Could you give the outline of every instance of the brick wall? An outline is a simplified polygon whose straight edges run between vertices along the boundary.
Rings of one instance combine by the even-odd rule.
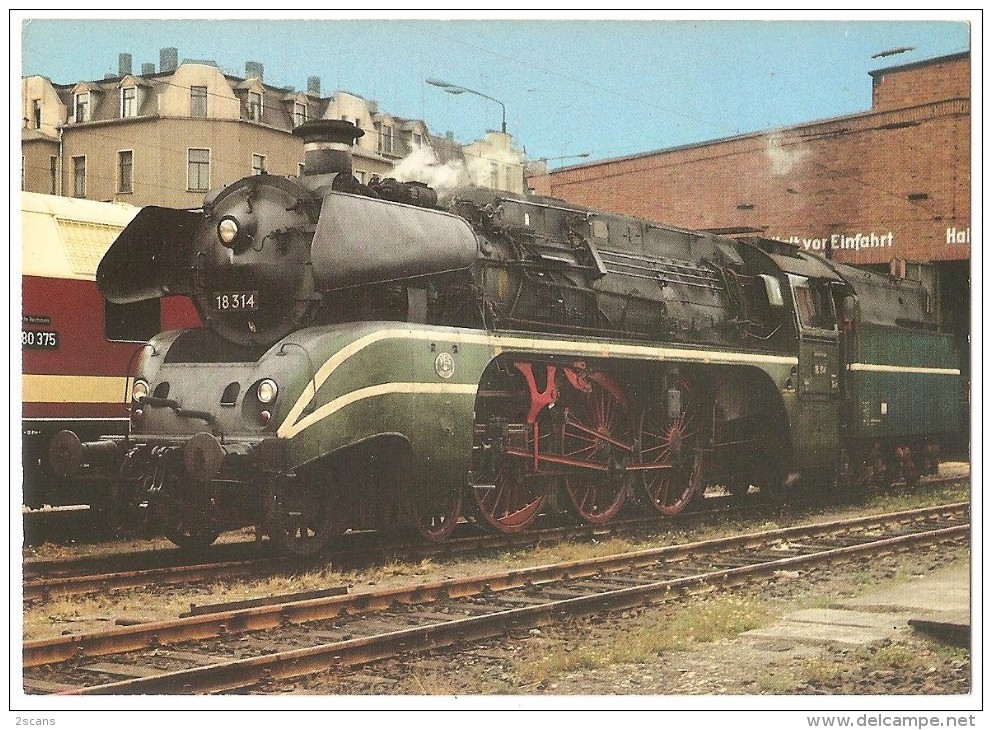
[[[558,196],[574,203],[630,214],[687,228],[723,231],[753,231],[766,236],[796,241],[807,250],[822,254],[830,247],[833,258],[851,263],[883,264],[896,257],[919,260],[958,260],[970,257],[970,101],[947,96],[935,103],[926,92],[927,101],[908,107],[871,112],[769,133],[749,135],[566,169],[529,180],[536,193]],[[939,73],[925,66],[916,69],[924,76],[968,75],[968,57],[955,62],[939,64]],[[895,93],[895,77],[913,75],[908,71],[886,75],[882,83]]]
[[[872,73],[873,110],[879,110],[897,108],[946,99],[970,97],[970,54],[958,54],[921,64],[911,64],[906,66],[880,70]]]

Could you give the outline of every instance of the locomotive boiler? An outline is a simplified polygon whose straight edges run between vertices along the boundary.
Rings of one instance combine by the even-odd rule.
[[[204,328],[161,333],[147,344],[137,363],[130,392],[131,430],[127,437],[86,443],[64,431],[50,449],[53,466],[66,475],[99,468],[116,472],[118,516],[126,525],[153,519],[177,545],[207,545],[226,527],[251,523],[289,552],[314,553],[345,529],[411,529],[431,540],[443,540],[462,518],[504,533],[523,530],[541,516],[567,512],[588,523],[607,523],[627,504],[666,516],[681,512],[707,483],[719,482],[739,494],[753,487],[773,496],[791,475],[846,474],[859,481],[920,467],[928,444],[954,429],[957,380],[949,337],[939,333],[935,295],[918,282],[858,272],[772,241],[745,243],[540,198],[472,188],[442,196],[422,184],[385,180],[363,185],[352,176],[349,146],[363,132],[347,122],[320,119],[293,130],[305,139],[305,173],[296,178],[255,175],[208,194],[200,211],[144,208],[108,251],[96,273],[100,290],[110,302],[129,303],[183,293],[194,300]]]

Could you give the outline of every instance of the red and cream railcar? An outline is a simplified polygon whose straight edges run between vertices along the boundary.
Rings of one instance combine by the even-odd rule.
[[[140,209],[133,206],[24,192],[22,196],[22,373],[23,503],[29,506],[80,504],[102,504],[109,496],[110,484],[103,482],[68,482],[57,478],[43,465],[51,436],[65,429],[97,436],[126,432],[128,425],[126,388],[128,369],[147,339],[163,330],[199,326],[200,321],[189,299],[180,296],[129,305],[115,305],[105,301],[95,286],[96,267],[111,243]]]

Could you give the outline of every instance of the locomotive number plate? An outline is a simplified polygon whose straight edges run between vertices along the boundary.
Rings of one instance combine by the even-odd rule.
[[[259,293],[256,291],[232,291],[230,292],[215,292],[213,296],[213,302],[216,311],[257,311],[259,308]]]
[[[32,349],[53,350],[58,349],[58,332],[50,330],[22,330],[22,349]]]

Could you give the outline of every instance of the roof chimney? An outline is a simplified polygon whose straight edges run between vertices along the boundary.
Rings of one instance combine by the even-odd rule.
[[[307,84],[307,93],[312,96],[320,97],[321,93],[321,80],[319,76],[309,76]]]
[[[142,63],[141,70],[141,75],[151,75],[155,73],[155,63]]]
[[[364,135],[364,131],[350,122],[332,119],[317,119],[306,122],[292,130],[292,134],[302,138],[304,142],[304,175],[310,176],[331,173],[352,174],[352,158],[351,147],[358,138]]]
[[[119,76],[122,77],[132,74],[132,55],[127,53],[121,53],[119,56]]]
[[[264,67],[262,63],[257,61],[247,61],[245,65],[245,73],[246,79],[256,78],[261,82],[264,78]]]
[[[164,48],[160,50],[160,57],[159,68],[160,72],[173,72],[177,70],[178,66],[178,49],[173,47],[168,48]]]

